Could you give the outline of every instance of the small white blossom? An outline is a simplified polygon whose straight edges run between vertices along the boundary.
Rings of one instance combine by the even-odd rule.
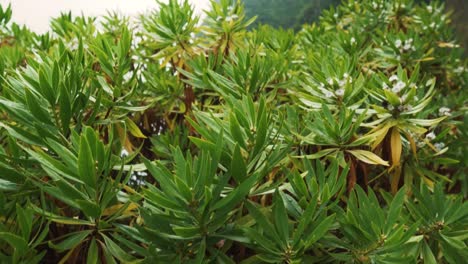
[[[372,2],[372,6],[375,10],[376,9],[378,8],[378,4],[376,2]]]
[[[429,13],[432,13],[433,11],[433,7],[430,5],[429,4],[426,8]]]
[[[348,79],[350,77],[348,73],[344,73],[343,76],[343,78]]]
[[[406,52],[407,51],[413,48],[414,47],[410,44],[408,43],[404,45],[403,48]]]
[[[350,40],[351,45],[352,45],[356,44],[356,40],[353,36]]]
[[[327,90],[325,91],[324,92],[324,96],[328,98],[329,98],[333,97],[333,93]]]
[[[438,143],[436,143],[435,142],[434,147],[437,151],[441,151],[445,146],[446,145],[442,142]]]
[[[430,141],[435,139],[436,137],[435,133],[433,132],[431,132],[427,134],[425,138]]]
[[[342,87],[346,85],[346,81],[344,78],[343,80],[339,80],[338,84],[339,84],[340,87]]]
[[[338,18],[338,13],[334,13],[333,17],[334,15],[334,18]]]
[[[172,44],[173,47],[177,46],[177,44],[178,43],[174,42]]]
[[[122,149],[120,155],[121,158],[125,158],[128,157],[129,153],[126,149]]]
[[[435,28],[436,24],[435,26],[435,22],[432,22],[430,25],[431,28]]]
[[[395,46],[398,48],[400,48],[402,44],[402,41],[399,39],[398,38],[395,42]]]
[[[333,79],[331,78],[327,78],[327,82],[329,85],[333,85]]]
[[[336,89],[335,93],[337,96],[342,97],[344,95],[345,91],[345,90],[341,88],[337,90]]]
[[[387,84],[384,82],[383,85],[382,89],[383,88],[385,90],[387,90],[389,88]]]
[[[389,111],[393,111],[394,110],[394,106],[390,104],[389,104],[387,108],[388,108]]]
[[[404,87],[405,89],[406,84],[404,82],[400,81],[398,81],[392,88],[392,92],[397,93],[399,93]]]
[[[129,82],[133,75],[133,72],[130,71],[126,73],[123,77],[124,81]]]
[[[465,68],[462,66],[460,66],[454,70],[454,73],[461,73],[465,71]]]
[[[390,83],[391,82],[399,80],[397,75],[392,75],[389,79]]]
[[[451,109],[446,107],[441,107],[439,110],[439,115],[442,116],[450,116],[451,114]]]

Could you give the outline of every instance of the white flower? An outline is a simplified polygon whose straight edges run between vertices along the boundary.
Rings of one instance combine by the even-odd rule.
[[[333,85],[333,79],[331,78],[327,78],[327,82],[329,85]]]
[[[425,138],[430,141],[436,138],[436,136],[434,132],[431,132],[427,134]]]
[[[389,88],[387,84],[384,82],[383,85],[383,89],[386,90]]]
[[[353,36],[350,40],[351,45],[352,45],[356,44],[356,40]]]
[[[460,66],[454,70],[454,73],[461,73],[465,71],[465,68],[462,66]]]
[[[449,116],[451,115],[450,111],[451,113],[451,109],[446,107],[441,107],[439,110],[439,115],[442,116]]]
[[[372,5],[374,9],[377,9],[378,8],[378,4],[376,2],[372,2]]]
[[[342,97],[344,95],[345,91],[345,90],[341,88],[337,90],[336,89],[335,93],[337,96]]]
[[[437,151],[441,151],[445,146],[446,145],[442,142],[438,143],[436,143],[435,142],[434,147]]]
[[[409,86],[410,88],[414,88],[417,89],[417,87],[415,83],[411,83]]]
[[[348,79],[349,78],[349,74],[348,73],[344,73],[343,76],[343,78]]]
[[[334,13],[333,17],[334,15],[334,18],[338,18],[338,13]]]
[[[398,48],[401,47],[402,43],[403,42],[399,39],[398,38],[395,42],[395,46]]]
[[[433,11],[433,7],[430,5],[429,4],[426,8],[429,13],[432,13]]]
[[[126,73],[123,77],[123,79],[127,82],[132,78],[133,74],[134,73],[130,71]]]
[[[129,153],[126,149],[122,149],[120,155],[121,158],[125,158],[128,157]]]
[[[327,90],[326,91],[322,91],[324,92],[324,96],[328,98],[329,98],[333,97],[333,93]]]
[[[412,49],[413,46],[409,43],[406,43],[403,47],[404,50],[406,51]]]
[[[178,43],[174,42],[172,44],[173,47],[177,46],[177,44]]]
[[[398,81],[392,88],[392,92],[397,93],[398,93],[407,85],[404,82],[400,81]]]
[[[389,104],[387,108],[388,108],[389,111],[393,111],[394,110],[394,106],[390,104]]]
[[[339,84],[340,87],[342,87],[346,85],[346,81],[344,78],[343,80],[339,80],[338,84]]]
[[[411,111],[413,109],[411,105],[405,105],[404,108],[405,111]]]
[[[399,80],[397,75],[392,75],[389,79],[390,83],[391,82]]]
[[[435,22],[432,22],[430,25],[431,28],[435,28]]]

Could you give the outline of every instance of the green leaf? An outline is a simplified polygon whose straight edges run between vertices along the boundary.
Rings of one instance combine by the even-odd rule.
[[[138,138],[147,138],[141,131],[139,127],[129,118],[126,118],[125,121],[126,126],[129,132],[134,136]]]
[[[80,244],[84,242],[87,237],[94,231],[92,230],[85,230],[73,234],[69,236],[61,242],[59,244],[55,244],[50,241],[49,242],[49,246],[58,251],[59,252],[61,252],[72,249],[76,247]]]
[[[112,255],[113,256],[120,261],[126,263],[134,263],[138,260],[128,254],[118,245],[111,239],[105,235],[102,235],[105,241],[105,246],[106,244],[107,248]]]
[[[241,153],[240,148],[238,144],[235,145],[234,151],[232,155],[231,166],[231,174],[234,179],[239,183],[243,182],[247,176],[247,168]]]
[[[26,240],[21,237],[11,233],[7,232],[0,232],[0,240],[4,241],[10,245],[21,255],[27,253],[28,248],[28,244]]]
[[[94,218],[94,219],[99,218],[102,212],[101,213],[101,208],[94,202],[87,200],[77,200],[76,202],[80,207],[80,208],[86,215],[86,216]]]
[[[98,264],[99,258],[99,256],[97,244],[95,238],[92,238],[92,239],[89,245],[88,250],[86,264]]]
[[[287,244],[289,239],[289,235],[288,216],[285,208],[283,199],[278,190],[277,189],[274,195],[273,213],[275,221],[275,228],[280,237],[284,242],[284,244]]]
[[[335,219],[335,214],[333,214],[324,219],[319,225],[317,225],[305,241],[305,245],[306,249],[310,248],[313,244],[314,243],[325,235],[329,230]]]
[[[16,212],[18,216],[17,218],[23,237],[25,240],[29,240],[32,228],[33,218],[33,211],[29,208],[23,208],[18,204],[16,204]]]
[[[82,136],[80,139],[80,143],[78,157],[78,170],[80,178],[89,187],[96,189],[96,170],[92,153],[90,146],[86,137]]]

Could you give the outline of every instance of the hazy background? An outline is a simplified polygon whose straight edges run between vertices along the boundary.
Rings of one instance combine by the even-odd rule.
[[[120,12],[127,15],[135,15],[158,6],[155,0],[0,0],[0,4],[5,6],[11,3],[13,12],[13,21],[19,24],[25,24],[31,29],[39,33],[43,33],[49,29],[50,18],[59,16],[61,12],[65,12],[71,10],[73,15],[81,15],[81,13],[94,16],[107,14],[107,10],[112,10]],[[190,0],[199,15],[203,9],[209,8],[209,0]]]

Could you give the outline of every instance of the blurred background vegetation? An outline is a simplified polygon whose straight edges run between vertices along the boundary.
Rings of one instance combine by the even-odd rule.
[[[260,24],[267,24],[276,27],[287,28],[291,28],[295,30],[299,30],[303,24],[317,22],[322,10],[327,9],[332,6],[337,6],[342,0],[244,0],[247,17],[257,16],[257,20],[250,27],[254,27]],[[465,15],[468,8],[468,0],[445,0],[447,9],[453,11],[453,23],[457,31],[457,35],[465,50],[465,55],[468,55],[468,16]],[[415,2],[430,2],[427,0],[415,0]]]

